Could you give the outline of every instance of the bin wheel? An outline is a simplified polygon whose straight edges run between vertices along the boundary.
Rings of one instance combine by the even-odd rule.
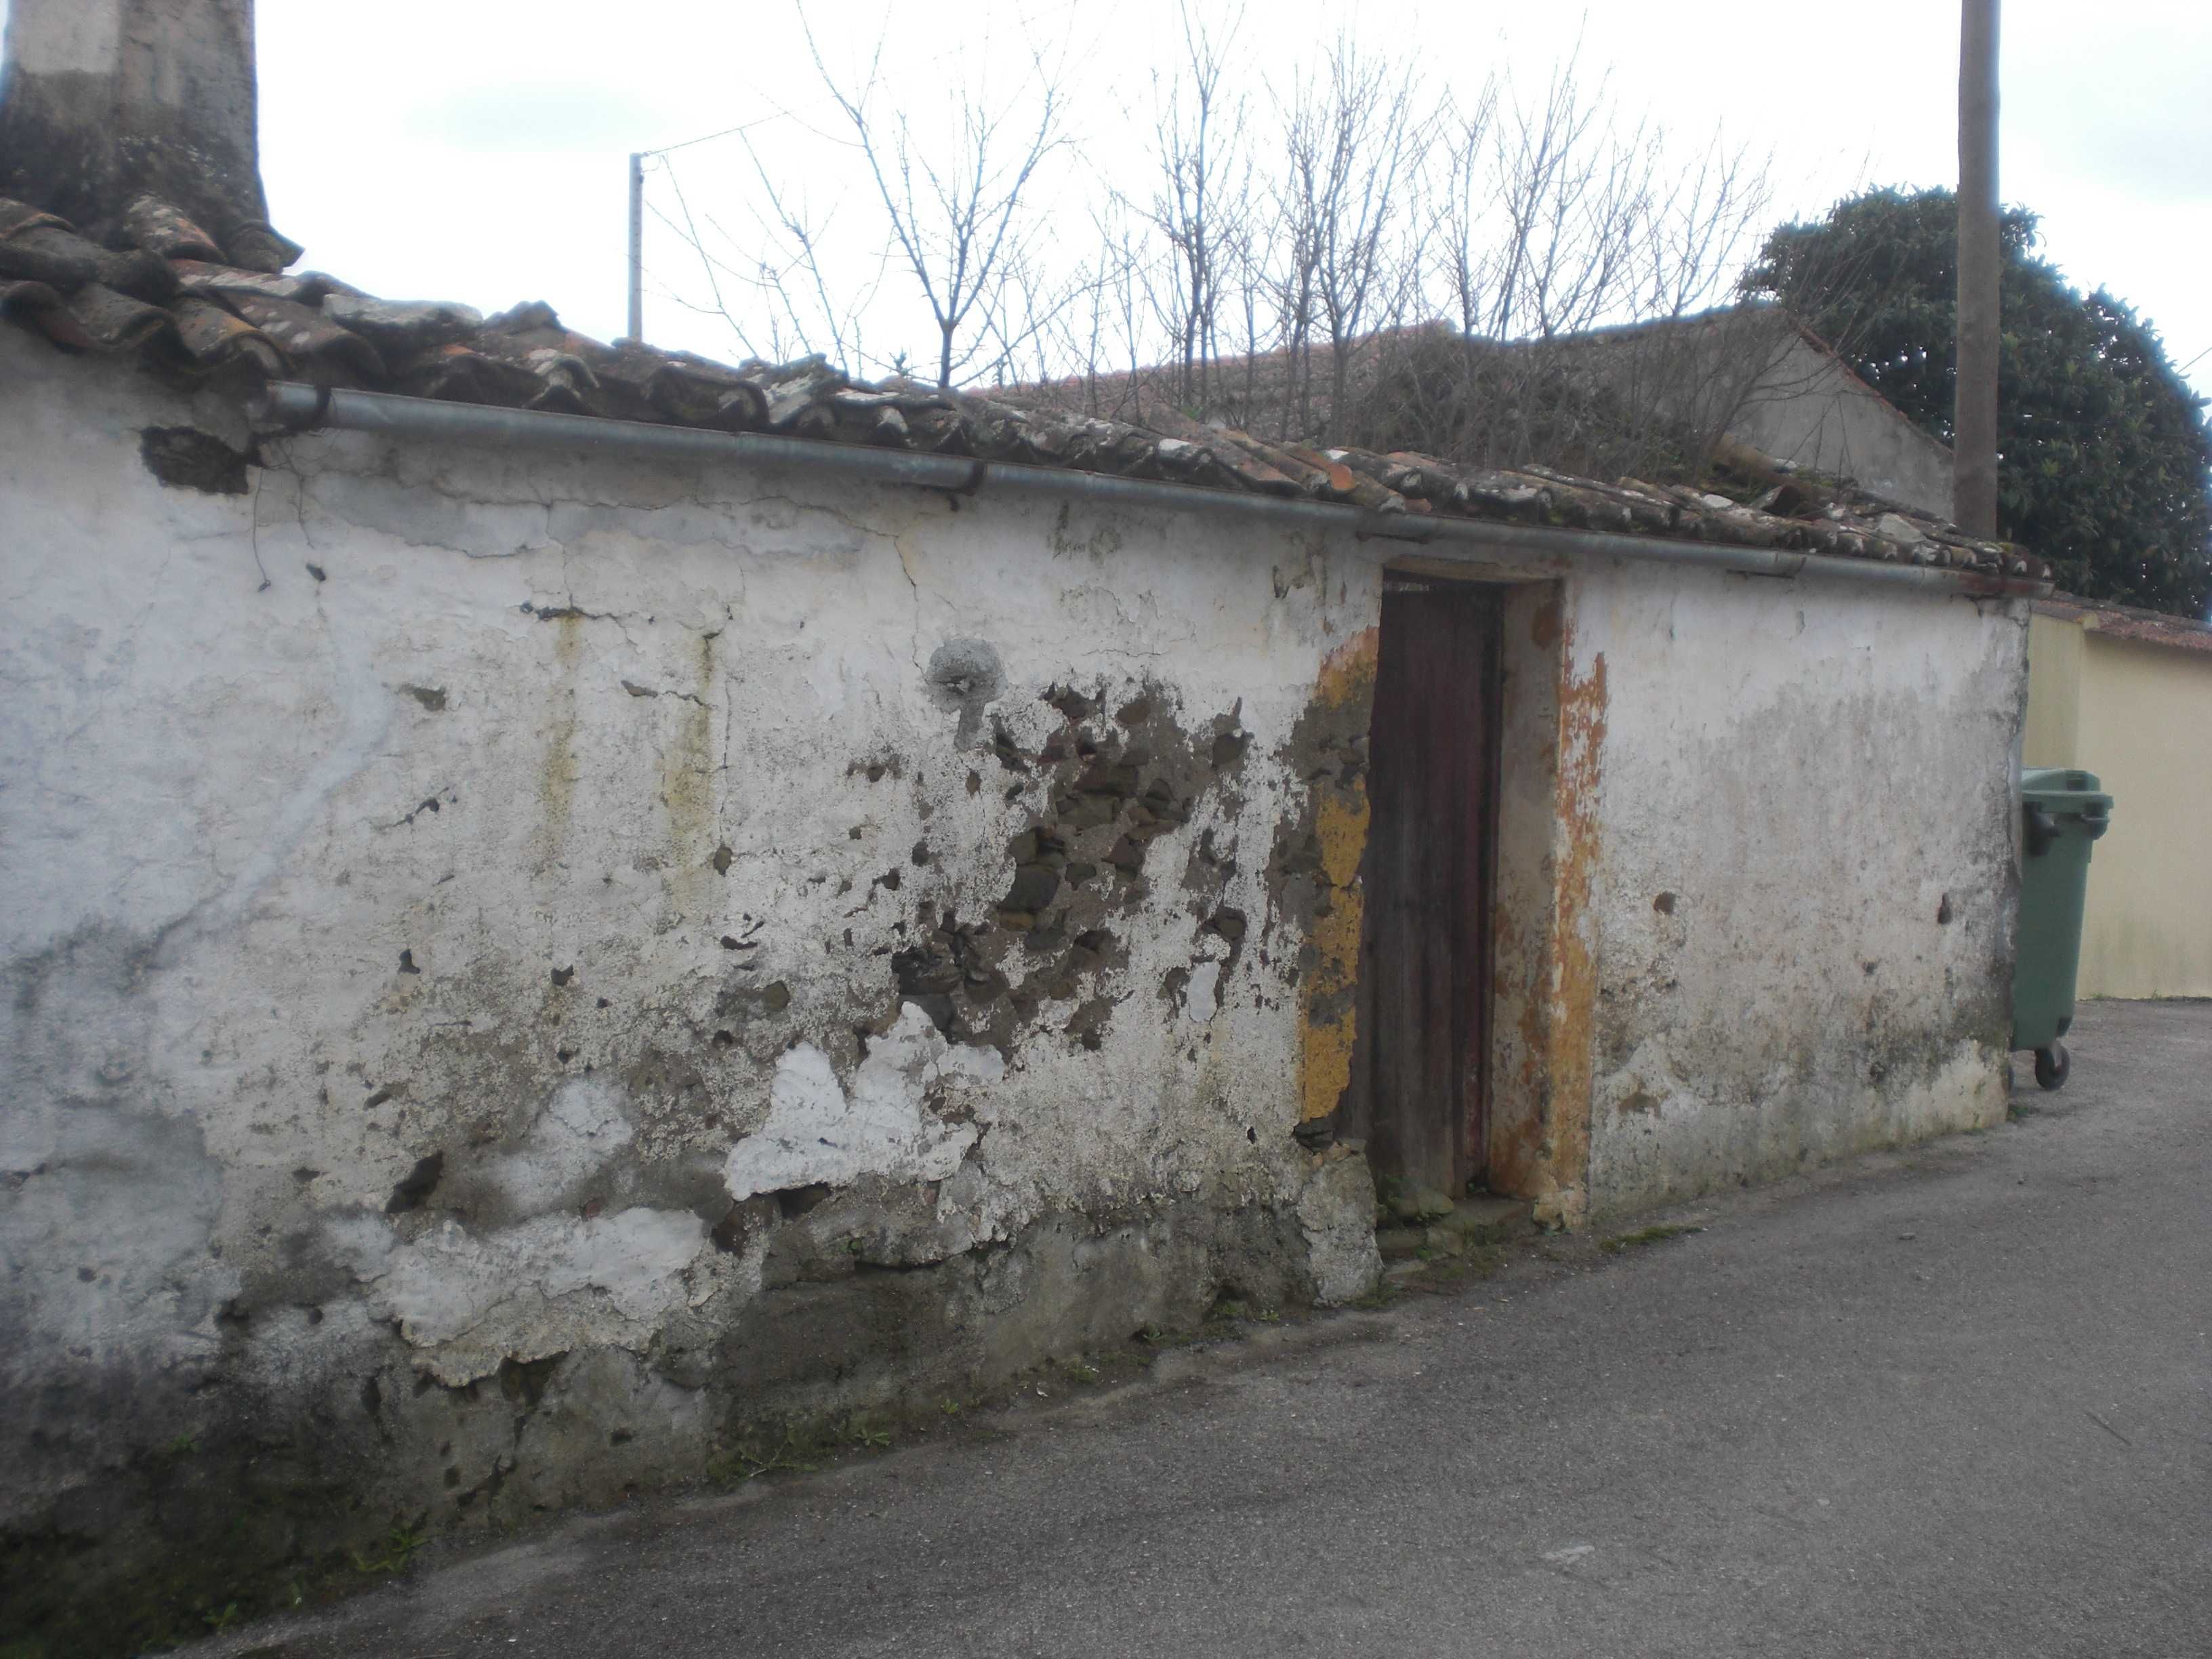
[[[2054,1042],[2051,1047],[2034,1050],[2034,1075],[2040,1087],[2047,1091],[2056,1091],[2064,1086],[2070,1071],[2070,1054],[2063,1043]]]

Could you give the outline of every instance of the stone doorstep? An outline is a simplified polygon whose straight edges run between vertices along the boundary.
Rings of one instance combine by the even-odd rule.
[[[1486,1196],[1463,1200],[1453,1204],[1450,1213],[1425,1225],[1401,1225],[1377,1231],[1377,1247],[1385,1261],[1413,1259],[1425,1250],[1436,1256],[1457,1256],[1472,1246],[1498,1243],[1528,1231],[1533,1224],[1533,1206],[1526,1201]]]

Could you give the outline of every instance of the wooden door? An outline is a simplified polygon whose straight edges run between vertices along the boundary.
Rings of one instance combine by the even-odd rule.
[[[1490,947],[1501,653],[1499,590],[1476,584],[1391,580],[1384,592],[1370,748],[1371,817],[1364,873],[1365,920],[1361,976],[1369,1153],[1377,1175],[1401,1176],[1456,1199],[1482,1176],[1490,994]]]

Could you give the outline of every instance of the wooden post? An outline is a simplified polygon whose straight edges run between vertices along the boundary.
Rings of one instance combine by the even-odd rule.
[[[1968,534],[1989,537],[1996,534],[1996,441],[2001,258],[1998,189],[1998,62],[1999,0],[1963,0],[1959,99],[1958,275],[1954,434],[1954,518]]]

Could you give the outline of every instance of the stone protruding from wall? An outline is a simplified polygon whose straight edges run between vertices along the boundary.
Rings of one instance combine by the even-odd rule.
[[[103,241],[134,212],[142,216],[166,204],[216,241],[230,264],[273,271],[283,270],[300,252],[270,228],[258,170],[253,0],[13,0],[0,75],[0,192],[64,217]]]

